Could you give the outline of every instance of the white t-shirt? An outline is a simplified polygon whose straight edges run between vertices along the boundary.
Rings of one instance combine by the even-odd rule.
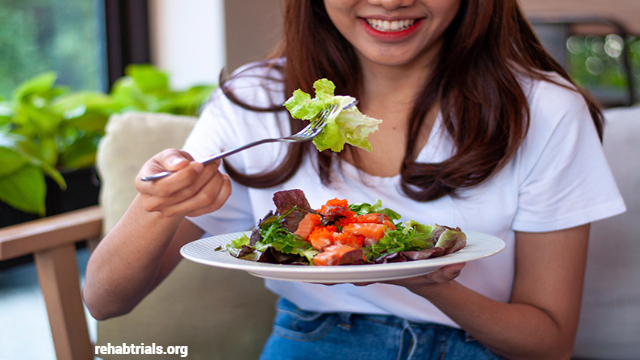
[[[377,177],[362,173],[347,163],[336,169],[332,185],[327,188],[320,183],[314,159],[306,158],[296,175],[281,185],[266,189],[247,188],[234,183],[232,197],[219,211],[190,220],[212,235],[251,229],[269,210],[275,209],[272,199],[273,192],[290,189],[303,189],[312,208],[318,208],[328,200],[335,198],[346,199],[351,203],[382,201],[383,205],[403,215],[403,220],[414,219],[423,223],[458,226],[464,231],[489,233],[506,241],[506,249],[495,256],[468,262],[456,281],[490,298],[504,302],[509,302],[514,277],[515,231],[542,232],[564,229],[588,223],[624,212],[625,207],[606,162],[595,128],[584,101],[577,93],[548,82],[524,81],[523,87],[528,95],[531,114],[531,124],[526,139],[513,159],[500,171],[478,186],[461,191],[459,197],[448,196],[429,202],[416,202],[403,195],[399,189],[400,177]],[[346,312],[394,315],[418,322],[434,322],[452,326],[458,326],[428,301],[401,287],[383,284],[375,284],[364,287],[345,284],[330,286],[297,282],[266,280],[267,287],[305,310],[328,312]],[[198,159],[260,139],[290,134],[286,113],[259,113],[246,110],[232,103],[218,90],[183,148]],[[234,166],[245,173],[255,173],[272,168],[284,156],[285,144],[264,144],[226,158]],[[249,103],[258,105],[279,104],[285,100],[281,85],[273,82],[267,87],[261,87],[259,78],[250,76],[234,80],[233,85],[236,94]],[[439,162],[452,156],[453,146],[438,117],[426,145],[417,158],[418,162]],[[262,70],[251,70],[259,75]]]

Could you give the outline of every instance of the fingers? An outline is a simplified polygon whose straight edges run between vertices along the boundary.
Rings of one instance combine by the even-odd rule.
[[[166,216],[196,216],[217,210],[224,204],[231,194],[231,184],[228,176],[218,172],[220,162],[205,166],[195,161],[188,153],[174,149],[169,149],[158,154],[148,161],[141,170],[136,180],[136,186],[142,198],[145,210],[151,212],[159,212]],[[173,171],[170,175],[155,181],[140,181],[141,177],[166,170]]]
[[[390,284],[397,285],[409,288],[425,286],[437,284],[442,284],[447,283],[457,278],[460,274],[466,263],[458,263],[460,264],[455,264],[444,266],[434,271],[424,275],[408,278],[388,281],[382,282]]]
[[[184,213],[188,216],[197,216],[212,212],[218,209],[224,205],[231,194],[231,183],[228,176],[218,172],[214,179],[205,183],[201,189],[187,200],[176,204],[169,209],[178,213]]]
[[[465,265],[465,263],[461,263],[459,264],[447,265],[429,274],[425,275],[431,282],[436,283],[445,283],[453,280],[458,277],[462,269]]]
[[[451,280],[457,278],[460,274],[463,268],[465,267],[466,263],[458,263],[460,264],[455,264],[446,266],[441,269],[446,276]]]

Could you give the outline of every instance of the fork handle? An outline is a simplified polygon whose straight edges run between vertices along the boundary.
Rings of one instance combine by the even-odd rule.
[[[236,148],[208,157],[200,162],[204,165],[207,165],[219,159],[223,158],[241,151],[261,144],[278,141],[280,139],[271,138],[259,140]],[[153,175],[146,176],[141,178],[142,181],[154,181],[166,177],[174,172],[168,171],[164,171]]]

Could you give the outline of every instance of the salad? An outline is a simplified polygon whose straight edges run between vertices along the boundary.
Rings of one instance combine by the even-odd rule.
[[[365,203],[349,204],[345,199],[332,199],[318,209],[311,208],[302,190],[288,190],[275,193],[273,198],[277,211],[270,211],[264,219],[260,220],[249,236],[244,235],[215,250],[229,252],[232,256],[252,261],[281,264],[308,265],[321,266],[374,264],[421,260],[445,255],[462,249],[466,244],[466,236],[460,229],[437,225],[425,225],[413,220],[402,222],[398,220],[402,217],[394,211],[383,207],[379,200],[372,204]]]
[[[332,112],[327,120],[327,124],[320,134],[313,138],[313,143],[319,151],[330,149],[335,152],[341,152],[347,143],[357,147],[371,151],[371,147],[367,137],[373,132],[378,130],[378,126],[382,121],[362,114],[355,106],[343,109],[347,105],[355,101],[355,98],[348,96],[335,96],[335,84],[327,79],[321,79],[314,82],[315,96],[314,98],[300,89],[294,91],[292,96],[283,104],[294,119],[312,119],[330,105],[337,104],[339,109]]]

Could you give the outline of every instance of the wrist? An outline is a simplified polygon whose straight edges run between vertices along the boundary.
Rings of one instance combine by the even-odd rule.
[[[138,193],[132,204],[128,211],[133,211],[137,222],[138,221],[160,227],[177,227],[185,217],[184,215],[167,215],[159,211],[147,210],[141,195]]]
[[[412,283],[405,286],[408,290],[415,294],[420,296],[432,302],[438,298],[445,296],[450,296],[460,285],[456,280],[452,280],[447,282],[441,283],[426,282],[416,283]]]

